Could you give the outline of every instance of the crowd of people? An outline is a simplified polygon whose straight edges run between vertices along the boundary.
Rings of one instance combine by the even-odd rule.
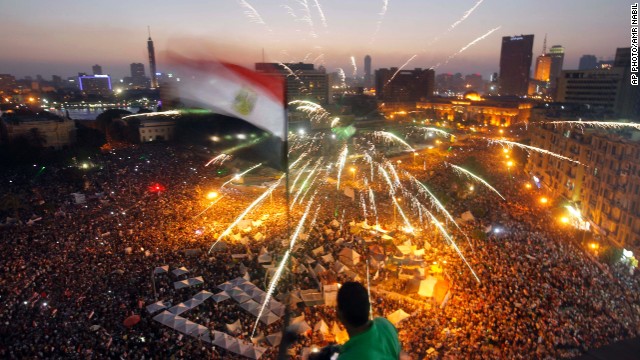
[[[221,185],[233,176],[219,178],[215,167],[204,166],[212,155],[202,149],[161,145],[134,146],[105,152],[81,164],[1,173],[1,191],[21,200],[0,228],[2,256],[0,331],[0,356],[4,358],[243,358],[216,346],[180,333],[153,320],[144,307],[156,301],[183,302],[202,289],[218,293],[217,285],[243,275],[265,291],[273,274],[257,260],[257,253],[270,252],[275,266],[289,247],[287,235],[298,221],[288,222],[281,188],[247,216],[252,220],[264,219],[259,229],[266,237],[260,241],[234,228],[245,240],[236,242],[227,237],[211,249],[222,231],[268,187]],[[437,192],[454,199],[445,205],[455,217],[470,209],[486,209],[472,222],[460,223],[474,246],[458,241],[464,255],[481,280],[477,281],[452,247],[424,220],[414,235],[391,231],[393,238],[427,248],[424,262],[439,261],[451,286],[451,297],[443,308],[408,291],[395,266],[388,261],[378,268],[367,268],[364,260],[372,257],[371,237],[352,226],[365,220],[357,201],[334,191],[317,195],[291,261],[291,272],[286,272],[273,295],[286,302],[285,292],[321,288],[323,283],[367,279],[377,273],[371,284],[373,314],[382,317],[402,308],[412,315],[398,325],[402,348],[414,358],[570,358],[590,349],[638,335],[640,320],[640,281],[625,271],[601,264],[575,242],[573,232],[549,222],[547,211],[537,206],[531,191],[517,185],[500,187],[506,202],[481,189],[461,197],[441,159],[454,163],[485,149],[467,146],[452,152],[435,154],[424,160],[427,171],[410,159],[401,165]],[[256,318],[239,307],[233,300],[218,302],[208,300],[183,316],[212,330],[228,332],[227,325],[240,320],[242,330],[232,335],[268,348],[263,358],[275,358],[279,348],[250,336]],[[307,306],[300,302],[287,307],[291,317],[303,315],[311,328],[321,320],[331,325],[337,321],[334,308],[325,305]],[[346,264],[350,271],[339,271],[312,254],[319,247],[337,261],[339,252],[346,247],[363,256],[360,264]],[[314,333],[299,334],[288,352],[299,359],[304,348],[323,344]],[[375,209],[381,226],[393,231],[395,213],[390,205]],[[203,276],[205,285],[175,290],[172,283],[186,277]],[[190,273],[181,277],[165,274],[152,275],[153,269],[164,264],[173,269],[184,266]],[[260,323],[256,332],[259,338],[282,331],[284,319],[267,326]],[[474,231],[491,227],[504,230],[481,239]],[[390,199],[382,183],[375,190],[380,204]],[[383,243],[386,258],[390,260],[398,243]],[[494,155],[483,157],[483,166],[490,168],[500,159]],[[124,319],[140,314],[140,323],[125,326]],[[72,193],[85,193],[87,202],[75,203]],[[496,172],[498,181],[506,185],[511,174]],[[306,206],[295,206],[291,218],[298,219]],[[321,263],[328,270],[320,274],[310,269]],[[205,196],[212,189],[219,192],[214,201]],[[370,209],[368,223],[375,222]],[[248,254],[234,260],[232,254]]]

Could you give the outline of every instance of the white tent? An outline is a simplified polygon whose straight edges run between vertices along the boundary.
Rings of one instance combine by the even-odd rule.
[[[264,255],[259,255],[258,259],[258,263],[262,264],[263,263],[268,263],[272,262],[272,256],[268,254],[262,254]]]
[[[168,311],[165,311],[152,318],[156,321],[185,334],[201,339],[211,343],[209,331],[205,326],[199,325],[179,316],[175,315]]]
[[[177,289],[199,285],[203,284],[204,282],[203,278],[200,275],[199,277],[191,278],[185,280],[174,282],[174,288]]]
[[[319,247],[314,249],[313,248],[312,252],[315,256],[319,256],[323,254],[324,254],[324,247],[322,246]]]
[[[334,264],[334,269],[337,273],[341,273],[349,269],[343,264],[339,261],[336,261]]]
[[[312,329],[304,319],[304,316],[301,316],[294,318],[291,320],[291,324],[288,326],[289,330],[297,334],[301,334]]]
[[[428,276],[425,280],[420,281],[420,286],[418,292],[419,295],[425,297],[433,297],[433,291],[435,286],[437,282],[436,278],[432,276]]]
[[[326,264],[328,264],[334,262],[335,260],[332,255],[333,254],[326,254],[328,255],[321,256],[322,261]]]
[[[225,300],[229,299],[231,297],[224,291],[221,292],[214,295],[213,294],[213,299],[218,303]]]
[[[470,221],[474,221],[475,219],[471,212],[469,211],[467,211],[461,214],[461,216],[462,220],[466,222]]]
[[[262,225],[263,223],[263,221],[261,220],[255,220],[257,221],[252,221],[251,225],[255,228],[256,228]]]
[[[258,241],[262,241],[265,237],[261,232],[259,232],[253,236],[254,240]]]
[[[239,355],[247,357],[253,359],[259,359],[263,355],[266,350],[266,348],[255,346],[249,343],[246,343],[225,333],[217,331],[214,331],[214,335],[213,344],[217,346]]]
[[[155,274],[159,274],[168,272],[169,268],[168,264],[163,266],[160,266],[155,268],[153,272]]]
[[[280,344],[282,337],[282,333],[280,332],[272,334],[271,334],[266,337],[267,341],[273,346],[277,346]]]
[[[340,227],[340,223],[335,219],[330,222],[330,226],[337,229],[338,228]]]
[[[343,263],[351,265],[355,265],[359,263],[360,259],[360,255],[352,249],[348,248],[343,248],[340,252],[338,256],[339,258]]]
[[[238,287],[235,287],[230,290],[225,291],[238,303],[243,303],[250,300],[252,298],[251,297]]]
[[[160,310],[166,309],[168,304],[161,301],[159,301],[146,306],[146,310],[151,314],[156,312]]]
[[[230,333],[241,333],[242,331],[242,326],[239,319],[233,323],[229,324],[225,324],[225,326],[227,330]]]
[[[172,273],[172,274],[176,276],[180,276],[184,274],[187,274],[189,272],[184,266],[173,270]]]
[[[327,269],[320,264],[318,263],[313,270],[316,273],[314,274],[319,274],[326,271]]]
[[[316,332],[318,332],[324,335],[326,335],[330,333],[330,330],[328,326],[325,321],[321,319],[314,327],[313,331]]]
[[[401,309],[400,309],[388,315],[387,318],[391,323],[395,326],[402,321],[410,316],[410,315],[403,310]]]
[[[195,295],[194,295],[193,299],[201,300],[203,301],[214,295],[212,293],[204,290],[203,290],[201,291]]]

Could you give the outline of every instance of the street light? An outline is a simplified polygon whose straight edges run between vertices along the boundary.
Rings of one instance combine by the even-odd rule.
[[[508,161],[507,164],[509,179],[511,185],[512,179],[510,172],[510,168],[514,165],[513,161]]]
[[[542,196],[539,200],[541,204],[547,204],[548,202],[548,198],[543,196],[543,198]]]
[[[417,152],[413,152],[413,165],[417,164],[416,163],[416,158],[418,155],[418,153]]]
[[[352,181],[355,181],[355,177],[356,169],[355,167],[350,167],[350,171],[352,174]]]
[[[216,198],[220,194],[216,193],[218,192],[212,191],[207,194],[207,199],[211,200]]]

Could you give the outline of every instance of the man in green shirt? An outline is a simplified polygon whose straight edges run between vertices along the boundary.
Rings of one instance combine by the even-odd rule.
[[[341,348],[338,360],[399,360],[401,351],[397,330],[387,319],[379,317],[372,320],[369,319],[370,309],[370,303],[367,290],[363,285],[357,282],[347,282],[339,289],[337,297],[337,316],[345,327],[350,338]]]

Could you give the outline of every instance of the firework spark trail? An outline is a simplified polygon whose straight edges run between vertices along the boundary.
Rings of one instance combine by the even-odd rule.
[[[324,57],[325,55],[326,54],[322,53],[321,54],[317,56],[317,57],[312,60],[312,63],[316,63],[321,59],[323,59],[323,61],[320,62],[320,64],[323,64],[324,62]]]
[[[360,199],[360,203],[363,211],[363,216],[365,220],[365,223],[368,216],[368,214],[366,204],[365,196],[360,192],[359,195]]]
[[[338,164],[337,185],[337,189],[339,190],[341,175],[346,162],[347,157],[348,153],[348,148],[346,144],[345,144],[341,153],[338,160]]]
[[[630,127],[640,131],[640,123],[611,122],[603,121],[548,121],[546,122],[540,122],[543,124],[564,125],[568,125],[572,127],[577,127],[581,129],[586,126],[603,128],[604,129],[621,129],[626,127]]]
[[[441,136],[446,137],[454,136],[455,138],[455,135],[453,135],[443,130],[437,128],[429,127],[421,127],[423,128],[418,127],[418,129],[426,130],[432,132],[433,132]]]
[[[404,171],[404,175],[406,176],[428,194],[427,198],[430,200],[431,204],[439,210],[447,219],[451,221],[458,230],[463,234],[467,241],[471,249],[473,250],[473,246],[468,236],[460,227],[452,216],[446,209],[433,193],[421,182],[408,172]],[[420,219],[422,223],[422,215],[420,212]]]
[[[380,175],[381,173],[383,177],[387,184],[389,188],[390,194],[393,197],[395,194],[395,188],[387,172],[382,166],[383,165],[378,164],[378,168]]]
[[[251,22],[262,25],[264,25],[269,32],[272,32],[271,28],[266,24],[261,16],[254,7],[249,4],[246,0],[238,0],[241,6],[245,8],[246,9],[244,13],[249,18]]]
[[[311,183],[304,192],[299,200],[300,203],[302,204],[302,203],[311,189],[313,189],[313,187],[318,179],[320,178],[315,176]]]
[[[212,164],[216,165],[220,165],[231,158],[233,157],[229,155],[223,153],[215,157],[205,164],[205,168],[206,167]]]
[[[411,57],[400,67],[398,69],[387,82],[385,85],[386,86],[394,79],[401,70],[405,67],[414,59],[419,55],[415,54]]]
[[[350,58],[353,69],[353,73],[352,76],[355,80],[357,77],[357,66],[356,61],[354,56],[351,56]]]
[[[499,192],[484,180],[476,175],[465,169],[459,166],[452,164],[447,164],[449,165],[455,170],[460,173],[468,176],[478,181],[493,191],[497,194],[504,200],[506,200]]]
[[[344,70],[341,68],[337,68],[338,76],[339,74],[340,83],[340,87],[342,88],[346,88],[346,76]]]
[[[219,201],[223,198],[224,198],[224,195],[218,198],[214,201],[206,208],[201,212],[192,218],[195,219],[197,218],[208,210]]]
[[[303,152],[294,162],[289,165],[289,170],[291,170],[295,168],[295,165],[305,157],[308,155],[308,152]]]
[[[399,177],[396,170],[394,166],[390,161],[386,160],[385,162],[384,160],[384,165],[388,168],[394,180],[394,186],[397,188],[401,187],[402,185],[400,181]]]
[[[314,0],[315,6],[318,11],[319,16],[321,20],[322,24],[325,29],[328,27],[325,15],[319,3],[319,0]]]
[[[528,151],[534,151],[552,156],[561,159],[569,161],[581,165],[585,165],[578,161],[547,150],[532,146],[522,144],[506,140],[494,139],[485,139],[491,144],[500,144],[510,149],[515,146],[524,149]]]
[[[253,338],[258,325],[266,307],[268,304],[273,294],[288,260],[295,245],[297,239],[310,210],[311,206],[314,201],[316,194],[314,194],[309,201],[294,233],[291,238],[289,246],[274,275],[269,286],[266,296],[254,325],[251,337]]]
[[[293,18],[297,20],[298,18],[294,11],[290,6],[286,5],[282,5],[280,6],[286,10],[288,15],[292,16]]]
[[[478,42],[484,39],[490,35],[494,32],[501,28],[501,26],[499,26],[495,28],[488,31],[488,32],[472,41],[468,44],[455,53],[449,56],[444,63],[438,63],[435,67],[434,65],[433,69],[437,69],[440,65],[445,65],[451,60],[455,57],[469,48]]]
[[[475,278],[478,283],[482,283],[479,278],[460,250],[459,248],[453,239],[446,231],[442,226],[440,222],[436,219],[434,215],[432,214],[425,208],[425,212],[431,217],[432,221],[436,226],[444,237],[446,238],[457,253],[467,266]]]
[[[365,161],[367,161],[370,165],[370,180],[373,181],[374,175],[374,168],[373,159],[369,153],[367,151],[364,156]]]
[[[209,249],[208,253],[210,253],[218,242],[224,237],[228,235],[235,226],[254,208],[258,205],[268,196],[269,196],[285,177],[285,173],[282,176],[251,204],[228,226]]]
[[[295,0],[297,3],[301,5],[303,10],[305,14],[300,20],[308,24],[309,28],[309,35],[313,38],[317,38],[318,36],[316,32],[315,33],[315,28],[313,20],[311,15],[311,11],[309,6],[307,0]]]
[[[381,26],[385,16],[388,9],[389,0],[383,0],[383,3],[382,8],[380,14],[379,12],[380,17],[376,25],[376,28],[371,38],[370,43],[370,45],[374,43],[379,32],[381,28]]]
[[[413,232],[413,227],[408,219],[404,213],[404,212],[398,203],[398,202],[395,196],[392,196],[392,201],[393,203],[396,207],[399,213],[403,219],[405,224],[405,229],[407,229],[407,231]]]
[[[298,181],[308,166],[309,166],[313,159],[309,159],[302,167],[299,171],[290,187],[290,191],[294,191],[296,185]]]
[[[309,115],[312,116],[311,119],[313,121],[317,120],[318,121],[330,115],[322,106],[316,103],[310,101],[302,100],[295,100],[290,102],[289,101],[289,105],[297,105],[296,109],[303,111]]]
[[[453,29],[469,17],[471,14],[484,0],[480,0],[476,2],[476,3],[473,7],[466,11],[460,19],[452,24],[447,31],[448,32],[452,31]]]
[[[290,205],[290,209],[292,209],[301,193],[305,189],[308,182],[321,164],[323,160],[323,157],[320,157],[316,162],[315,166],[314,167],[309,173],[303,182],[300,186],[298,191]],[[307,192],[309,188],[310,189],[313,184],[317,180],[317,176],[312,182],[307,189]],[[300,171],[301,174],[304,171]]]
[[[394,140],[399,142],[403,145],[408,148],[409,151],[414,152],[415,152],[415,149],[408,144],[408,143],[397,136],[389,132],[383,131],[376,131],[372,134],[377,135],[378,135],[388,140],[389,139]]]
[[[374,194],[371,188],[372,187],[368,187],[369,198],[371,205],[372,203],[372,208],[374,213],[376,222],[375,221],[376,226],[379,222],[378,219],[378,216],[376,204]]]
[[[245,171],[234,176],[229,180],[224,183],[223,184],[220,188],[221,189],[222,189],[227,185],[234,180],[238,179],[245,175],[251,171],[261,166],[263,164],[261,163],[258,164],[250,168]]]

